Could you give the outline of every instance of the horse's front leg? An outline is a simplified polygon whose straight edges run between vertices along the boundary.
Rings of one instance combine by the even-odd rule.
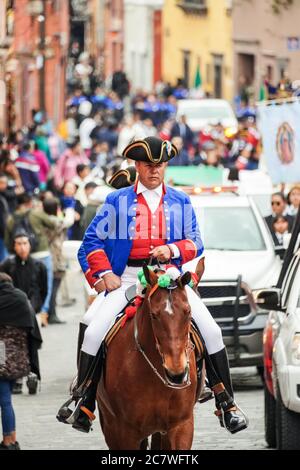
[[[144,446],[147,441],[139,436],[135,431],[128,427],[120,425],[120,423],[110,424],[104,431],[105,438],[107,445],[110,450],[141,450],[141,445]]]
[[[193,441],[194,429],[194,419],[193,415],[189,419],[184,422],[161,436],[162,440],[162,450],[190,450],[192,446]]]

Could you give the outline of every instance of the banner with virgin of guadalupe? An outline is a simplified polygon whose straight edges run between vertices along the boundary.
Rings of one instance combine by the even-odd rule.
[[[262,135],[263,153],[271,179],[273,184],[288,183],[295,183],[300,182],[300,100],[283,103],[269,102],[266,104],[261,103],[258,107],[258,127]]]

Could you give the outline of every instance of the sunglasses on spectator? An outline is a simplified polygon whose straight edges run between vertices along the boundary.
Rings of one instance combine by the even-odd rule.
[[[277,205],[278,206],[282,204],[282,202],[277,201],[273,201],[272,200],[271,205]]]

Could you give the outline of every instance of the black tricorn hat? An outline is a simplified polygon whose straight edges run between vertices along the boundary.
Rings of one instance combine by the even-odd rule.
[[[123,152],[124,157],[132,160],[139,161],[154,163],[158,163],[167,162],[178,154],[177,148],[169,141],[163,140],[157,137],[152,136],[146,138],[143,140],[138,140],[133,142],[126,147]]]
[[[107,183],[115,189],[119,189],[123,188],[128,187],[134,184],[136,180],[137,174],[136,168],[134,166],[130,166],[126,169],[121,169],[114,173],[114,174]]]

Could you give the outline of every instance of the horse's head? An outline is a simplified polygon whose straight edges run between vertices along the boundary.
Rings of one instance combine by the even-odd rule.
[[[185,273],[166,287],[160,287],[159,278],[164,272],[155,272],[146,267],[143,268],[148,287],[145,300],[147,302],[157,349],[161,357],[166,378],[170,385],[178,386],[186,383],[189,379],[189,365],[190,343],[189,335],[191,320],[191,309],[189,304],[184,286],[190,282],[191,276],[190,272]]]

